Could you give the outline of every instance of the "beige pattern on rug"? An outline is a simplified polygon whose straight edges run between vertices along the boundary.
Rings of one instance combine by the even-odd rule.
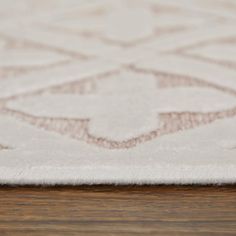
[[[31,0],[13,1],[0,0],[0,183],[39,184],[125,183],[236,183],[236,0],[92,0],[49,0],[35,1]]]

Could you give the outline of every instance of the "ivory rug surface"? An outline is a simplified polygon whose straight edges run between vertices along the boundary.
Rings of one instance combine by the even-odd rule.
[[[236,1],[232,0],[94,0],[37,0],[0,0],[0,183],[30,184],[130,183],[236,183]]]

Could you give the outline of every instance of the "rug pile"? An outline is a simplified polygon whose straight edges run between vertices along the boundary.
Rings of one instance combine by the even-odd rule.
[[[95,184],[104,183],[147,184],[236,183],[236,2],[232,0],[98,0],[45,0],[37,1],[29,0],[15,1],[0,0],[0,184]]]

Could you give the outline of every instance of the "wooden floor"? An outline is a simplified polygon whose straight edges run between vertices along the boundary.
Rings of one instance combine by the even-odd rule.
[[[236,186],[213,187],[185,186],[93,186],[67,187],[12,187],[0,186],[0,236],[11,235],[9,236],[30,235],[44,236],[89,235],[120,235],[124,236],[129,235],[159,235],[163,236],[168,235],[236,235]]]

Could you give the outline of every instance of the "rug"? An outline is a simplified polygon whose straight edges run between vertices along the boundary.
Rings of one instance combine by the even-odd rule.
[[[182,184],[236,183],[236,1],[232,0],[85,0],[20,0],[0,0],[0,183],[5,184]]]

